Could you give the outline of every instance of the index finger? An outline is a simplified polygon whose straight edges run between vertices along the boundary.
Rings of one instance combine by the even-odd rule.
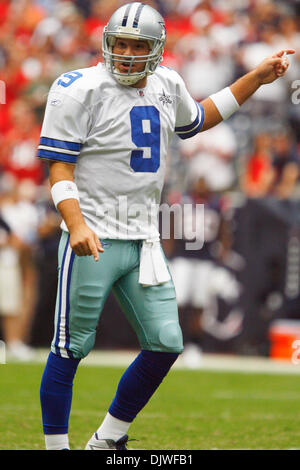
[[[276,53],[271,57],[274,57],[272,58],[285,56],[289,54],[294,54],[296,51],[293,49],[285,49],[281,50]]]
[[[93,256],[95,261],[98,261],[99,259],[99,255],[97,247],[95,242],[94,241],[94,240],[89,239],[88,241],[88,245]]]

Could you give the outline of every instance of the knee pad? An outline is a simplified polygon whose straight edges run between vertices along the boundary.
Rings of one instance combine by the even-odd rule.
[[[161,346],[161,351],[168,352],[174,352],[181,353],[183,350],[183,341],[182,332],[179,323],[174,321],[169,321],[163,323],[160,328],[158,334],[158,339]]]
[[[87,356],[94,346],[95,342],[96,332],[89,332],[91,333],[86,333],[82,335],[77,346],[76,338],[73,338],[72,351],[74,359],[75,358],[81,359]]]

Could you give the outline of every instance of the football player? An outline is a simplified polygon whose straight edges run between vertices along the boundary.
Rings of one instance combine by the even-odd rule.
[[[41,135],[38,156],[49,161],[51,190],[54,203],[62,216],[62,234],[59,249],[59,274],[54,335],[48,360],[43,374],[40,393],[46,449],[69,449],[68,425],[72,396],[72,385],[78,364],[89,352],[94,344],[98,320],[108,294],[112,289],[136,333],[141,347],[141,352],[121,377],[115,396],[102,423],[86,445],[86,449],[126,449],[127,434],[130,424],[151,397],[183,349],[182,334],[180,329],[174,288],[160,244],[157,223],[158,206],[164,179],[168,144],[174,132],[182,139],[186,139],[217,124],[228,117],[263,84],[272,82],[284,74],[288,66],[288,60],[284,52],[293,54],[293,50],[280,51],[263,61],[257,68],[226,88],[198,103],[193,100],[180,76],[174,71],[160,65],[166,38],[165,21],[155,9],[142,3],[134,2],[122,6],[113,14],[103,32],[103,64],[63,74],[53,84],[49,94]]]

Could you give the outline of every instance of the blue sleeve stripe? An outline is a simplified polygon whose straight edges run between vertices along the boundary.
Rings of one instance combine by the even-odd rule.
[[[197,116],[193,123],[190,124],[185,126],[179,127],[175,127],[175,131],[176,133],[185,132],[192,130],[199,122],[199,109],[197,106]]]
[[[58,152],[41,149],[39,149],[37,155],[40,158],[44,158],[49,160],[53,160],[60,161],[68,163],[76,163],[77,160],[77,156],[67,154]]]
[[[196,128],[191,131],[192,132],[182,134],[178,134],[179,137],[184,140],[188,138],[192,137],[198,133],[201,129],[202,125],[201,126],[201,122]]]
[[[195,135],[201,130],[204,120],[204,111],[203,107],[200,103],[196,102],[196,103],[198,107],[201,112],[201,119],[199,123],[196,128],[195,128],[190,132],[179,134],[177,135],[183,140],[194,136]]]
[[[40,145],[50,146],[52,147],[75,151],[80,151],[81,145],[80,143],[66,141],[45,137],[41,137],[40,140]]]
[[[197,105],[199,109],[201,114],[200,127],[201,129],[204,121],[205,114],[204,109],[201,103],[195,101],[195,102]]]

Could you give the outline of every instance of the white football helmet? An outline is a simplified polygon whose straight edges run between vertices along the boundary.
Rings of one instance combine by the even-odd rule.
[[[166,38],[166,30],[164,21],[162,17],[156,10],[149,6],[138,2],[128,4],[124,5],[115,11],[111,17],[103,32],[103,39],[102,48],[104,63],[108,71],[123,85],[133,85],[146,76],[153,73],[162,60],[162,56]],[[114,54],[113,47],[117,38],[127,38],[147,41],[150,48],[149,54],[141,56],[129,56]],[[141,72],[131,73],[133,62],[145,62],[145,69]],[[116,62],[128,63],[129,67],[127,73],[121,73],[115,66]]]

